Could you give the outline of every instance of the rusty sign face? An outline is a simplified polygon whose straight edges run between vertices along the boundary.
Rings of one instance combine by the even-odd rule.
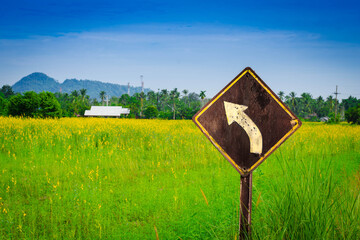
[[[192,117],[195,123],[212,143],[221,153],[238,171],[242,176],[246,176],[258,166],[277,148],[292,134],[301,126],[301,121],[290,110],[259,77],[250,67],[246,68],[226,86],[197,113]]]

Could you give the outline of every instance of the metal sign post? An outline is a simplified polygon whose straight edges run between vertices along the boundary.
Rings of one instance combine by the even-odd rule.
[[[245,236],[250,234],[251,213],[251,202],[252,178],[251,173],[287,139],[301,126],[301,122],[295,115],[252,69],[247,67],[227,85],[212,99],[194,115],[193,121],[210,141],[241,175],[241,189],[240,236]]]
[[[250,175],[245,176],[241,176],[240,191],[240,204],[239,225],[239,239],[245,239],[249,237],[251,233],[251,220],[252,198],[252,173],[248,174]]]

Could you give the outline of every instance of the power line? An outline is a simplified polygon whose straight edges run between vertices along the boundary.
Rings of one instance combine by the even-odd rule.
[[[360,95],[360,93],[356,94],[343,93],[344,95],[348,95],[352,96],[356,95]]]

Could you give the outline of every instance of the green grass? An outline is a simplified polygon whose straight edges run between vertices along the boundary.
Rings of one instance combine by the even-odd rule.
[[[156,230],[160,239],[235,239],[238,233],[239,197],[240,176],[233,168],[190,121],[131,120],[123,119],[80,119],[36,120],[0,118],[0,239],[156,239]],[[254,239],[360,239],[360,173],[360,127],[347,125],[305,124],[253,173],[253,198],[252,235]]]

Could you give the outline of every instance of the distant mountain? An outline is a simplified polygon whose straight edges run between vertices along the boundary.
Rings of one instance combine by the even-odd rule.
[[[14,92],[20,92],[20,93],[28,91],[33,91],[38,92],[45,91],[54,92],[58,92],[61,86],[61,84],[54,79],[50,77],[45,74],[37,72],[36,72],[24,77],[13,85],[12,88]]]
[[[35,72],[23,78],[17,82],[12,86],[13,91],[21,93],[28,91],[34,91],[38,93],[43,91],[56,92],[60,92],[60,88],[62,93],[70,93],[75,90],[79,90],[83,88],[87,90],[87,94],[92,98],[100,98],[98,94],[102,91],[105,91],[107,95],[119,97],[123,94],[127,93],[127,85],[122,85],[109,83],[105,83],[100,81],[88,80],[66,79],[63,83],[59,83],[59,82],[43,73]],[[141,87],[134,87],[130,86],[130,95],[141,92]],[[146,93],[152,90],[147,88],[143,90]]]

